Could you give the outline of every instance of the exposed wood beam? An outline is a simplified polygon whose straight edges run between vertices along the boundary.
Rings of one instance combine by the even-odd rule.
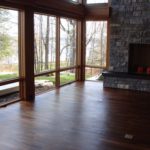
[[[109,4],[92,4],[86,5],[84,1],[83,5],[78,3],[70,2],[69,2],[70,0],[31,0],[22,1],[18,0],[1,0],[0,3],[0,5],[17,8],[24,9],[25,6],[30,7],[32,10],[33,11],[44,13],[49,13],[55,15],[67,17],[69,17],[81,20],[82,19],[86,18],[88,20],[98,20],[102,19],[103,20],[107,20],[110,16],[110,9]]]
[[[74,3],[70,3],[69,1],[63,0],[58,0],[60,1],[54,0],[28,0],[24,1],[16,0],[1,0],[0,3],[0,5],[11,7],[17,8],[24,9],[24,6],[29,7],[31,7],[32,11],[42,12],[49,13],[56,15],[67,17],[75,18],[76,19],[80,19],[84,18],[84,12],[85,10],[83,5],[82,4]]]

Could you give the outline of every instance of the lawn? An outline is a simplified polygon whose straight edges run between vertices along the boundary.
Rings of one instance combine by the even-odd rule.
[[[74,81],[75,81],[75,74],[71,74],[65,73],[67,74],[61,74],[60,77],[60,81],[61,85],[67,83]]]
[[[62,74],[60,75],[60,79],[61,85],[67,83],[71,82],[75,80],[75,75],[73,74],[67,73]],[[50,75],[48,76],[44,76],[36,77],[35,80],[44,80],[52,82],[54,85],[55,83],[55,75]]]
[[[19,77],[18,76],[17,74],[0,74],[0,81],[7,80],[15,78]]]

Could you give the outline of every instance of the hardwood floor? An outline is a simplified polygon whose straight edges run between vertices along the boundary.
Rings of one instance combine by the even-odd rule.
[[[103,89],[102,83],[96,82],[86,82],[84,83],[75,83],[61,88],[60,90],[52,91],[36,97],[36,101],[33,103],[22,102],[11,105],[5,108],[0,108],[0,150],[150,150],[150,93],[137,92],[124,90],[110,89]],[[134,135],[132,140],[125,139],[125,134]]]

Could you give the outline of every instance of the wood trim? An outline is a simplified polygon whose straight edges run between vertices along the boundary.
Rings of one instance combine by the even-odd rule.
[[[50,70],[52,71],[47,71],[36,74],[33,76],[35,77],[47,75],[53,73],[57,72],[55,71],[57,70]]]
[[[14,9],[18,9],[16,10],[20,9],[24,9],[24,5],[21,5],[17,3],[13,3],[6,0],[1,0],[0,3],[0,7],[5,8]]]
[[[80,67],[74,66],[73,67],[69,67],[63,68],[56,70],[47,71],[36,74],[33,76],[35,77],[47,75],[53,73],[57,73],[68,70],[74,69],[78,69]]]
[[[108,19],[107,24],[107,45],[106,58],[106,69],[109,69],[110,63],[110,19]]]
[[[56,70],[60,70],[60,17],[57,17],[56,26]],[[55,81],[56,85],[55,85],[57,89],[60,85],[60,72],[57,71],[56,74],[56,83]]]
[[[84,8],[81,4],[77,3],[71,3],[64,0],[58,0],[60,1],[52,0],[51,1],[51,2],[48,0],[37,0],[36,2],[36,6],[39,6],[35,8],[37,8],[49,11],[52,11],[50,12],[59,16],[64,16],[73,18],[80,19],[84,18]]]
[[[60,72],[68,70],[70,70],[78,68],[77,66],[73,66],[71,67],[61,68],[58,70],[56,71]]]
[[[80,35],[81,33],[80,37],[81,35],[80,39],[81,51],[80,56],[81,54],[80,58],[81,62],[79,63],[81,63],[80,70],[80,81],[85,81],[85,65],[86,61],[85,63],[86,59],[86,22],[84,19],[81,23],[80,28],[80,33],[81,31]]]
[[[76,70],[76,80],[79,81],[80,79],[80,70],[79,69],[81,64],[80,61],[80,54],[81,50],[80,39],[80,21],[77,21],[76,30],[76,65],[79,66]]]
[[[15,99],[17,100],[13,100],[8,102],[0,103],[0,108],[5,107],[6,107],[11,104],[17,103],[18,102],[22,100],[20,99]]]
[[[88,20],[96,20],[94,21],[99,20],[108,20],[110,16],[110,8],[108,3],[104,4],[94,4],[86,5],[85,8],[85,19]]]
[[[25,60],[24,55],[24,49],[25,45],[24,40],[24,30],[23,32],[24,26],[24,13],[23,11],[19,11],[19,17],[18,15],[19,25],[19,32],[18,30],[19,36],[19,40],[18,38],[19,44],[19,74],[21,78],[25,78],[24,71],[21,70],[24,70],[25,65],[24,64],[24,58]],[[22,80],[21,82],[20,80],[20,84],[19,88],[20,92],[19,95],[20,93],[20,98],[24,99],[24,84],[23,86],[24,80]]]
[[[96,66],[89,65],[85,65],[85,67],[90,68],[97,68],[102,69],[106,69],[106,67]]]
[[[18,78],[16,78],[14,79],[2,81],[0,82],[0,86],[2,86],[13,83],[22,81],[24,79]]]
[[[0,5],[8,7],[11,7],[19,9],[25,10],[25,7],[27,7],[34,12],[44,12],[50,14],[54,14],[60,16],[72,17],[73,18],[80,19],[84,18],[84,7],[79,3],[74,3],[64,0],[58,0],[60,1],[54,0],[35,0],[37,1],[31,0],[22,1],[18,0],[1,0],[0,3]]]

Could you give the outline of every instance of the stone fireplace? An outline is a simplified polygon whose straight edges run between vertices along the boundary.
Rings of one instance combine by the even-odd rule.
[[[106,87],[128,89],[143,91],[147,91],[150,92],[150,76],[148,72],[150,65],[150,0],[111,0],[111,4],[112,10],[110,24],[110,59],[109,69],[107,72],[103,73],[104,77],[104,87]]]

